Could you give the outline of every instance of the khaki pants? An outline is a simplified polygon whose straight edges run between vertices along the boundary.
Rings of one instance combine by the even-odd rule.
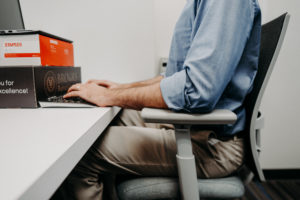
[[[54,196],[53,199],[86,199],[102,199],[104,190],[109,189],[103,182],[105,175],[113,176],[119,174],[128,174],[146,176],[177,176],[176,157],[176,144],[174,130],[172,125],[164,124],[155,124],[145,123],[142,119],[138,111],[128,109],[124,109],[117,118],[97,140],[74,169]],[[193,150],[196,160],[197,171],[198,177],[205,178],[223,177],[236,171],[242,165],[244,154],[243,139],[235,138],[225,141],[221,141],[214,137],[214,132],[207,130],[200,130],[192,129],[191,132]]]

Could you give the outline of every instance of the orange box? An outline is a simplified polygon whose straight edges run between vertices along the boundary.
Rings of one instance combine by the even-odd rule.
[[[14,33],[4,34],[0,35],[0,66],[40,66],[74,66],[74,57],[73,46],[72,41],[59,37],[40,31],[30,31],[22,33]]]

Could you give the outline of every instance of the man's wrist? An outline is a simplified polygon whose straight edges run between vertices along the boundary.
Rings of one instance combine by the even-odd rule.
[[[118,87],[119,88],[114,88],[107,90],[107,95],[106,95],[108,103],[108,106],[122,106],[122,102],[119,100],[121,100],[120,95],[120,91],[125,89],[122,89]]]

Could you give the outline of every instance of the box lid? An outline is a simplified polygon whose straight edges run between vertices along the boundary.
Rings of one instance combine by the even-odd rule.
[[[70,43],[74,43],[72,42],[74,41],[66,39],[62,37],[51,34],[40,30],[18,30],[14,31],[0,31],[0,35],[23,35],[38,34],[48,37],[55,39],[56,39]]]

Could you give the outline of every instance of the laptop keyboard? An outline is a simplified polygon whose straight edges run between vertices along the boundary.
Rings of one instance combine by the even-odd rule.
[[[53,96],[48,98],[47,101],[50,102],[65,103],[81,103],[92,104],[84,100],[79,97],[75,97],[67,98],[68,99],[63,98],[62,94],[61,96]]]

